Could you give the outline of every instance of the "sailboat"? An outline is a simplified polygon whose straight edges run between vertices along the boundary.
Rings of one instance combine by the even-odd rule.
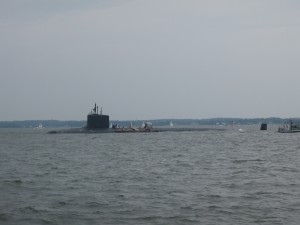
[[[170,127],[173,127],[174,126],[171,120],[170,125]]]

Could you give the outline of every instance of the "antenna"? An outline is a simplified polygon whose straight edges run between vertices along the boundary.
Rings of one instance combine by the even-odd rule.
[[[96,108],[97,110],[96,102],[95,105],[93,109],[93,112],[96,113]]]

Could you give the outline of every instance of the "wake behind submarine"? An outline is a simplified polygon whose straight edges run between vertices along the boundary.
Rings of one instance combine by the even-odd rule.
[[[81,128],[77,128],[58,130],[49,131],[48,134],[67,133],[139,133],[158,132],[177,131],[175,132],[186,131],[200,131],[219,130],[223,130],[225,129],[209,128],[199,128],[179,127],[178,128],[172,127],[161,127],[156,128],[151,125],[153,124],[148,122],[143,124],[141,127],[134,127],[131,125],[128,127],[121,127],[117,124],[109,126],[109,115],[104,115],[102,112],[102,106],[99,113],[99,108],[95,102],[94,108],[92,108],[90,112],[87,116],[87,125]]]

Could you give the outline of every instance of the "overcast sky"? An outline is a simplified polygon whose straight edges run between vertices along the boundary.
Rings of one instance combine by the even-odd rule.
[[[112,119],[124,120],[170,118],[193,118],[236,117],[247,118],[276,116],[281,117],[300,117],[299,91],[300,83],[300,1],[290,0],[92,0],[0,0],[0,120],[48,119],[69,120],[84,120],[96,101]]]

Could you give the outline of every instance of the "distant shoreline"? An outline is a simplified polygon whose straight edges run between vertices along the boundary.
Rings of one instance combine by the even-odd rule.
[[[283,118],[272,117],[268,118],[221,118],[199,119],[163,119],[141,120],[111,120],[110,122],[114,124],[117,123],[121,126],[127,127],[131,122],[133,126],[140,126],[144,121],[151,122],[155,126],[169,126],[172,121],[173,126],[191,125],[193,126],[202,125],[253,125],[262,123],[273,124],[282,124],[289,119],[298,120],[300,121],[300,118]],[[71,120],[21,120],[19,121],[0,121],[0,128],[37,128],[41,123],[44,128],[68,128],[83,127],[86,125],[86,121],[80,120],[81,121]]]

